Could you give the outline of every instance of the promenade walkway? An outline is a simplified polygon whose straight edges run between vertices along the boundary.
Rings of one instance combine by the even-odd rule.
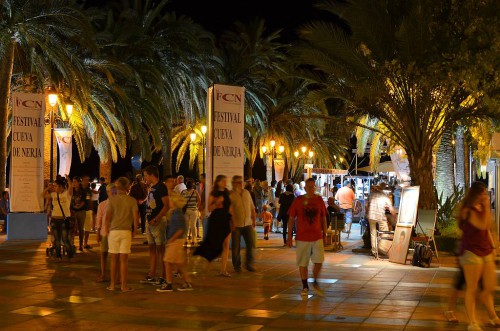
[[[326,297],[317,296],[312,289],[306,301],[300,295],[301,286],[295,264],[295,251],[283,246],[281,234],[272,234],[269,241],[263,241],[260,233],[256,253],[256,273],[244,271],[229,278],[217,276],[219,262],[209,264],[197,257],[189,257],[189,269],[193,276],[194,292],[156,293],[156,287],[139,283],[148,269],[148,252],[142,234],[135,237],[130,258],[130,283],[136,290],[128,293],[106,291],[106,284],[95,282],[99,272],[99,249],[95,248],[78,254],[76,263],[56,263],[45,256],[46,243],[35,243],[24,241],[5,241],[5,236],[0,238],[0,330],[250,330],[466,330],[466,322],[462,294],[458,308],[459,325],[444,322],[443,315],[456,271],[454,257],[441,257],[442,265],[435,264],[429,269],[394,264],[387,261],[377,261],[367,255],[353,254],[351,248],[360,245],[359,236],[344,242],[344,250],[340,252],[327,251],[321,282]],[[485,322],[488,318],[481,311],[480,320]],[[90,243],[96,247],[94,234]]]

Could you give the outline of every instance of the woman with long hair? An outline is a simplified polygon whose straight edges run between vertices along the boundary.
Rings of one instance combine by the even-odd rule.
[[[51,231],[54,237],[54,242],[56,253],[56,258],[58,261],[62,260],[61,245],[62,243],[65,247],[69,260],[73,261],[74,252],[73,248],[73,244],[70,240],[70,231],[73,231],[74,226],[74,222],[70,212],[70,206],[72,198],[72,189],[71,182],[65,180],[65,179],[60,178],[55,181],[53,185],[51,184],[43,191],[42,195],[43,197],[51,200],[52,204],[51,227]]]
[[[190,240],[192,246],[196,245],[196,236],[197,238],[196,224],[198,216],[198,211],[199,205],[201,200],[199,195],[195,188],[194,182],[192,179],[188,179],[186,183],[186,189],[180,193],[184,197],[186,201],[185,215],[186,223],[186,229],[184,235],[185,235],[186,245],[188,244],[188,240]]]
[[[288,222],[289,218],[288,211],[293,202],[295,198],[293,191],[293,184],[287,184],[285,190],[279,197],[279,201],[280,207],[278,215],[278,221],[282,222],[284,247],[286,245],[288,226]]]
[[[83,252],[84,232],[84,228],[86,216],[86,208],[85,204],[86,200],[86,194],[82,186],[82,180],[80,176],[75,176],[72,181],[73,185],[73,189],[71,203],[71,208],[72,214],[76,222],[76,225],[78,229],[79,241],[79,251]]]
[[[489,325],[495,327],[500,327],[500,320],[495,311],[493,294],[497,283],[495,271],[495,254],[494,249],[496,245],[491,232],[492,224],[490,209],[490,203],[486,186],[480,182],[475,182],[467,192],[461,204],[458,216],[459,226],[463,232],[459,261],[463,268],[466,282],[465,305],[469,321],[468,330],[475,331],[483,330],[478,324],[476,318],[476,296],[479,280],[482,279],[482,290],[480,294],[480,298],[485,306],[489,316]]]
[[[208,226],[206,239],[201,244],[195,251],[193,255],[200,255],[210,262],[221,255],[221,263],[220,276],[231,277],[227,270],[227,264],[229,253],[229,242],[232,229],[231,220],[230,203],[229,192],[227,188],[227,178],[223,175],[218,175],[214,182],[213,188],[209,196],[207,208],[210,213],[208,220]]]

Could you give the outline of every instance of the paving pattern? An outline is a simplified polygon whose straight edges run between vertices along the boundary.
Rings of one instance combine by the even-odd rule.
[[[148,252],[142,234],[134,238],[129,267],[129,283],[136,290],[126,293],[106,290],[107,284],[95,282],[99,272],[99,249],[95,248],[78,254],[76,263],[57,263],[45,255],[46,244],[26,241],[6,241],[4,235],[0,240],[0,330],[245,330],[389,330],[466,330],[466,320],[461,293],[457,313],[460,323],[452,324],[445,321],[443,315],[457,269],[453,257],[441,256],[440,263],[428,269],[394,264],[387,261],[378,261],[366,255],[352,253],[350,248],[359,244],[359,236],[344,242],[344,250],[337,253],[328,248],[320,284],[326,294],[324,298],[315,294],[312,288],[307,299],[300,296],[301,285],[295,265],[295,251],[283,246],[280,234],[272,234],[270,240],[264,241],[260,232],[256,253],[256,273],[244,271],[229,278],[217,276],[219,262],[208,263],[197,257],[189,256],[189,270],[193,277],[194,291],[184,292],[158,293],[155,286],[140,284],[148,269]],[[481,321],[487,321],[487,315],[482,310],[479,316]],[[96,247],[94,234],[89,243]]]

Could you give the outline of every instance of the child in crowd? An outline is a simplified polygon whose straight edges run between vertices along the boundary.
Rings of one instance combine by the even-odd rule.
[[[173,274],[175,270],[180,274],[184,282],[182,286],[178,288],[178,291],[188,291],[193,290],[189,275],[185,268],[186,264],[186,256],[184,246],[186,223],[182,209],[186,203],[186,199],[178,194],[169,194],[170,204],[170,209],[167,215],[169,221],[167,229],[167,242],[165,250],[164,259],[166,274],[166,282],[156,291],[161,292],[173,292]]]
[[[264,238],[265,240],[269,240],[269,234],[271,227],[273,216],[268,210],[269,210],[269,205],[266,204],[262,206],[263,211],[261,215],[260,215],[263,221],[264,233]]]

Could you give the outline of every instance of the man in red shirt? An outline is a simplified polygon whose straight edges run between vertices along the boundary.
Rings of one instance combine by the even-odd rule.
[[[318,295],[323,296],[324,292],[318,285],[317,279],[321,270],[324,259],[324,248],[323,241],[327,232],[326,223],[326,209],[325,204],[321,196],[315,194],[315,183],[314,179],[310,178],[306,181],[305,189],[307,194],[295,198],[288,212],[291,221],[288,224],[288,232],[287,245],[291,248],[293,244],[292,239],[292,231],[295,222],[296,224],[296,260],[298,265],[303,287],[301,295],[307,296],[309,288],[307,280],[308,278],[308,265],[310,260],[314,263],[313,272],[314,281],[313,286]]]

